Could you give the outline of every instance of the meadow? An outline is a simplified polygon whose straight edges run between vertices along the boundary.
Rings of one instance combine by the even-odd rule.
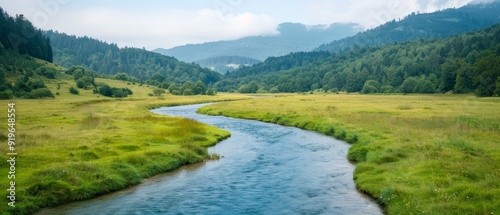
[[[81,90],[79,95],[69,94],[69,88],[76,85],[70,76],[57,80],[47,80],[46,85],[56,94],[56,99],[28,100],[20,99],[0,102],[0,111],[5,113],[0,115],[0,134],[1,143],[0,150],[0,167],[1,171],[0,182],[3,196],[9,196],[7,189],[11,180],[8,178],[9,160],[7,143],[8,135],[7,115],[8,103],[16,104],[16,174],[16,208],[7,205],[9,200],[4,197],[0,206],[0,214],[31,214],[43,207],[55,206],[63,203],[87,199],[118,190],[140,183],[143,179],[175,169],[182,165],[196,163],[211,159],[216,159],[217,155],[208,154],[206,148],[215,144],[219,141],[230,136],[229,132],[188,119],[156,115],[150,112],[149,109],[168,106],[240,99],[248,97],[240,95],[195,96],[148,96],[153,92],[152,88],[119,81],[98,79],[97,82],[104,82],[114,87],[129,88],[135,93],[127,98],[117,99],[94,94],[89,90]]]
[[[470,95],[376,95],[316,94],[314,95],[285,95],[256,97],[250,100],[219,103],[201,108],[199,112],[212,115],[221,115],[239,118],[258,120],[315,131],[343,140],[352,144],[347,158],[358,165],[353,176],[358,190],[371,196],[381,204],[387,214],[500,214],[500,131],[500,98],[480,98]]]

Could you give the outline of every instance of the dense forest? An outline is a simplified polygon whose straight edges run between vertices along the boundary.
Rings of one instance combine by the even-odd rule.
[[[35,57],[47,61],[52,61],[52,51],[49,39],[41,34],[40,30],[35,28],[32,24],[21,15],[16,16],[15,18],[10,16],[0,8],[0,66],[0,99],[10,99],[14,97],[23,98],[37,98],[54,97],[54,94],[45,86],[44,79],[55,79],[58,75],[57,70],[46,63],[42,61],[37,61]]]
[[[153,75],[158,74],[166,77],[163,82],[183,84],[188,81],[195,81],[201,80],[204,84],[209,85],[213,84],[221,79],[221,75],[207,68],[203,68],[196,64],[181,62],[174,58],[136,48],[120,48],[115,44],[110,44],[87,37],[78,37],[52,31],[49,31],[44,33],[51,39],[54,50],[54,62],[65,67],[78,66],[82,66],[103,75],[113,76],[119,73],[124,73],[132,77],[144,82],[150,79]]]
[[[217,83],[218,90],[223,91],[235,91],[234,86],[240,84],[241,78],[248,80],[261,75],[273,73],[297,67],[308,65],[314,62],[330,57],[332,55],[328,52],[298,52],[296,53],[292,53],[288,55],[280,57],[271,57],[267,59],[263,62],[249,67],[243,67],[232,73],[226,74],[225,78],[221,81]],[[257,90],[251,90],[254,94]]]
[[[354,36],[335,41],[321,46],[315,50],[322,51],[329,51],[335,53],[339,53],[348,49],[358,47],[379,46],[391,44],[398,42],[411,41],[420,39],[445,38],[451,36],[480,30],[496,23],[500,23],[500,1],[496,1],[488,4],[469,4],[463,7],[456,9],[448,9],[432,13],[421,14],[417,13],[413,13],[403,19],[398,21],[394,20],[378,27],[358,34]]]
[[[444,93],[448,92],[461,93],[468,93],[473,92],[480,96],[500,95],[500,70],[500,25],[496,25],[478,32],[466,34],[445,39],[420,40],[412,42],[404,42],[377,48],[356,48],[307,65],[280,72],[248,74],[247,68],[235,72],[222,81],[216,84],[219,91],[239,90],[241,92],[250,93],[270,91],[275,92],[306,92],[319,89],[330,91],[343,90],[349,92],[376,93]],[[296,62],[293,58],[289,58],[289,63]],[[278,63],[275,67],[279,67]]]
[[[17,15],[13,18],[0,7],[0,43],[1,48],[13,51],[21,55],[26,54],[52,63],[53,54],[49,38],[43,35],[41,30],[34,27],[31,22],[26,19],[23,15]]]

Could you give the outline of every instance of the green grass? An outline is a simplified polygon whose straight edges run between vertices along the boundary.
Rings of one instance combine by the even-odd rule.
[[[91,90],[80,90],[80,95],[69,94],[69,88],[76,85],[69,76],[64,79],[46,81],[47,86],[55,93],[60,92],[56,99],[0,101],[0,123],[0,138],[4,144],[0,147],[0,160],[8,160],[6,139],[7,131],[7,103],[12,102],[16,103],[16,145],[18,153],[16,167],[16,208],[7,207],[8,199],[4,198],[0,206],[0,214],[32,214],[41,208],[79,200],[88,199],[140,183],[143,179],[175,169],[182,165],[195,163],[214,158],[214,155],[208,154],[206,148],[229,136],[229,132],[188,119],[156,115],[147,110],[157,107],[230,100],[247,98],[241,95],[195,96],[186,97],[166,95],[162,97],[151,97],[147,95],[153,90],[147,86],[129,85],[125,82],[109,80],[97,80],[115,87],[127,87],[132,89],[134,94],[128,98],[120,99],[109,98],[93,94]],[[7,177],[8,162],[0,162],[0,184],[5,187],[11,182]],[[7,196],[7,191],[3,188],[2,195]]]
[[[283,95],[273,98],[264,98],[216,104],[202,108],[200,112],[210,114],[265,121],[319,132],[353,143],[347,158],[358,163],[353,177],[359,190],[372,196],[383,206],[387,214],[500,214],[500,98],[478,98],[466,95],[327,95],[323,95]]]

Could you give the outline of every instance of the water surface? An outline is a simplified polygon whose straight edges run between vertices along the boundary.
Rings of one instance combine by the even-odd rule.
[[[349,144],[316,133],[288,127],[254,121],[201,115],[194,113],[201,105],[186,106],[156,109],[154,113],[188,117],[230,131],[233,136],[210,149],[210,152],[219,154],[224,157],[218,161],[211,161],[200,164],[183,167],[173,172],[150,179],[135,187],[91,200],[73,203],[50,209],[43,210],[40,214],[192,214],[341,214],[383,214],[377,204],[356,191],[352,174],[355,167],[346,160]]]

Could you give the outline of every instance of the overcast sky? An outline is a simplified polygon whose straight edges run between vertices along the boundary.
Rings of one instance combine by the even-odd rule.
[[[413,12],[432,12],[440,9],[464,6],[474,0],[355,0],[350,1],[344,0],[175,0],[24,0],[0,0],[0,6],[11,15],[22,14],[40,28],[46,30],[51,29],[79,36],[85,35],[111,43],[116,43],[121,47],[144,47],[149,50],[157,48],[169,48],[190,43],[200,43],[212,41],[236,39],[246,36],[275,34],[277,25],[284,22],[297,22],[311,25],[344,22],[360,23],[363,29],[372,28],[382,24],[389,20],[401,18]]]

